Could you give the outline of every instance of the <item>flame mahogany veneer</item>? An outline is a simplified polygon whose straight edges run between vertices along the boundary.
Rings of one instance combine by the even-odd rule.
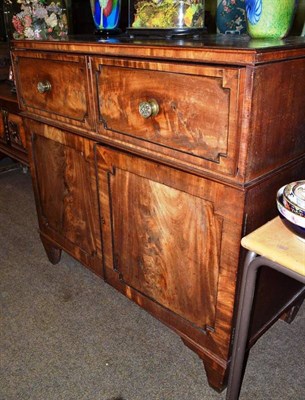
[[[280,186],[296,179],[304,179],[305,163],[305,38],[291,38],[275,43],[255,42],[246,37],[205,36],[201,41],[133,41],[123,38],[100,40],[95,37],[72,38],[62,41],[14,41],[13,57],[20,108],[25,119],[27,142],[41,237],[50,261],[57,264],[63,249],[180,335],[185,344],[197,353],[203,361],[210,385],[220,392],[226,385],[230,356],[243,254],[240,249],[240,238],[276,215],[275,195]],[[304,289],[299,283],[263,270],[251,329],[250,346],[274,322],[299,304],[304,296]],[[157,115],[145,118],[139,112],[140,103],[147,111],[152,101],[157,105]]]

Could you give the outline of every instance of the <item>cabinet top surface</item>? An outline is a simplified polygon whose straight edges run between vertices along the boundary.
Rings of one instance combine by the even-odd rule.
[[[108,38],[91,35],[89,36],[82,35],[70,36],[68,38],[55,41],[25,40],[13,41],[13,48],[44,51],[55,51],[99,55],[105,55],[148,58],[171,59],[201,62],[209,62],[242,65],[252,65],[294,58],[305,57],[305,37],[291,37],[281,40],[276,39],[262,40],[255,40],[251,39],[246,35],[213,35],[207,34],[199,38],[183,40],[165,40],[139,39],[137,38],[131,39],[125,35],[109,37]]]

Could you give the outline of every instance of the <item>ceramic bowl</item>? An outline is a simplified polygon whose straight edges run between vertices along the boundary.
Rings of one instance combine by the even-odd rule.
[[[278,192],[276,198],[277,206],[281,220],[286,227],[292,232],[297,235],[298,238],[305,242],[305,217],[300,216],[294,213],[285,207],[283,203],[283,194],[285,187],[284,185]]]
[[[305,213],[305,180],[300,180],[302,181],[293,182],[288,184],[285,188],[283,194],[284,201],[291,204],[297,209],[295,210],[303,210]]]
[[[284,189],[283,198],[283,205],[290,211],[297,215],[302,216],[300,217],[305,217],[305,209],[298,206],[293,203],[287,198],[285,196],[285,191]]]

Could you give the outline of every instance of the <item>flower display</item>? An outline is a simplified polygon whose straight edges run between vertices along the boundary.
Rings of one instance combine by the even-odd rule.
[[[13,39],[56,39],[64,37],[68,34],[68,26],[67,17],[61,2],[50,2],[46,0],[18,0],[14,2],[20,5],[20,11],[14,14],[11,21],[13,28]],[[6,0],[6,3],[11,4],[13,0]]]

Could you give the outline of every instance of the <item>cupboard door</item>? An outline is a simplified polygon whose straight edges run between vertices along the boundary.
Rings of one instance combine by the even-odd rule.
[[[149,161],[101,146],[97,146],[96,153],[100,206],[102,217],[103,242],[106,279],[113,279],[113,270],[118,280],[132,290],[157,303],[170,312],[188,321],[200,330],[215,329],[216,310],[222,300],[219,294],[222,274],[230,275],[237,266],[240,232],[237,222],[243,216],[239,209],[233,211],[228,205],[232,201],[238,203],[241,198],[240,193],[228,187]],[[234,280],[226,289],[229,293],[234,287]],[[233,302],[233,296],[228,296],[227,305]]]
[[[102,271],[101,249],[97,197],[95,179],[92,145],[90,141],[67,132],[32,121],[28,122],[30,163],[36,198],[36,202],[41,232],[43,236],[52,241],[60,248],[64,249],[96,272],[101,275]]]

